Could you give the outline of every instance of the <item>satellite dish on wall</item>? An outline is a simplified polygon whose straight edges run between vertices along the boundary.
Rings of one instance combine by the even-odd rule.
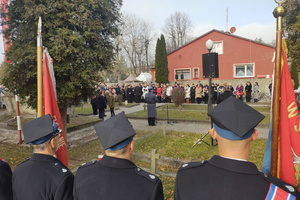
[[[233,33],[231,34],[235,33],[236,29],[235,27],[231,27],[230,29],[230,33]]]

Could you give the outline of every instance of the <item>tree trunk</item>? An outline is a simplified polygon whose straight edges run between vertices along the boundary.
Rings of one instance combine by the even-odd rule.
[[[68,146],[67,143],[67,110],[68,106],[64,106],[61,110],[60,108],[60,113],[63,126],[64,130],[65,138],[66,142],[66,146]]]

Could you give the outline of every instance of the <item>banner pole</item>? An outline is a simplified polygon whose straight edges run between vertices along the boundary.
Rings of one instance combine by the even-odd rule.
[[[43,91],[42,86],[43,88],[42,81],[42,33],[41,35],[42,27],[42,23],[41,18],[40,16],[38,22],[37,39],[37,89],[38,103],[37,107],[38,117],[41,117],[43,114],[43,100],[42,102]]]
[[[272,138],[271,159],[271,168],[270,172],[272,176],[277,177],[278,177],[278,149],[279,130],[280,110],[280,96],[281,82],[280,84],[281,78],[281,60],[282,38],[282,18],[285,14],[285,11],[281,4],[287,0],[275,0],[275,1],[278,5],[273,12],[273,16],[278,19],[277,20],[276,33],[276,59],[275,63],[274,82],[273,106],[272,132]]]

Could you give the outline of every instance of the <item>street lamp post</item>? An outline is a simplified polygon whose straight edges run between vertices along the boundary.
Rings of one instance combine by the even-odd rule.
[[[213,47],[213,41],[209,39],[206,43],[206,48],[207,48],[209,52],[208,54],[204,54],[202,55],[203,63],[203,67],[206,68],[206,72],[208,72],[208,76],[206,73],[204,77],[205,78],[209,77],[209,82],[208,101],[208,113],[211,111],[212,107],[212,88],[211,79],[214,78],[218,78],[218,72],[215,72],[215,68],[217,67],[218,63],[219,62],[215,62],[215,58],[217,60],[218,53],[211,53],[211,51]],[[212,137],[211,140],[211,146],[214,146],[214,141]],[[213,123],[211,119],[211,128],[213,128]]]
[[[208,95],[209,93],[208,100],[208,110],[207,114],[208,113],[211,111],[212,105],[212,85],[211,83],[212,75],[211,71],[213,66],[212,67],[211,62],[209,62],[209,90]],[[213,45],[213,41],[209,39],[206,43],[206,48],[208,49],[209,53],[208,57],[209,55],[210,57],[210,53],[212,49]],[[212,137],[211,140],[211,145],[214,146],[214,141]],[[211,128],[213,128],[213,123],[211,119]]]
[[[211,67],[211,62],[209,62],[209,89],[208,96],[209,94],[208,99],[208,110],[207,112],[209,113],[212,107],[212,93],[211,89],[212,89],[211,83],[212,75],[211,71],[212,65]],[[213,41],[209,39],[208,41],[207,39],[206,46],[207,50],[208,48],[209,53],[208,54],[208,58],[210,55],[210,53],[212,49],[213,45]],[[213,128],[213,124],[211,120],[211,128]]]

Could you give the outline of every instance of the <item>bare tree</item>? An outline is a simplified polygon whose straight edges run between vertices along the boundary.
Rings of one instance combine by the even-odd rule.
[[[172,51],[178,48],[188,42],[190,38],[189,37],[189,33],[192,31],[193,27],[192,22],[190,18],[186,13],[176,11],[173,15],[172,13],[165,21],[165,24],[162,30],[166,38],[167,49],[168,51]]]
[[[140,72],[145,71],[149,71],[149,47],[154,37],[152,33],[153,28],[152,24],[146,22],[142,19],[132,14],[128,14],[123,16],[122,39],[121,45],[125,52],[129,60],[134,73],[136,76]]]

